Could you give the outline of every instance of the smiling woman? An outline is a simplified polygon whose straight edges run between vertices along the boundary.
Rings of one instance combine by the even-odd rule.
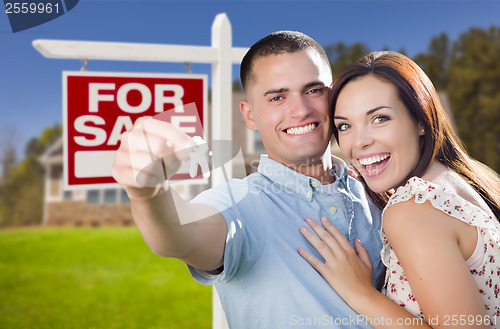
[[[382,292],[377,291],[370,282],[371,268],[366,251],[358,240],[353,249],[347,240],[326,218],[321,219],[324,228],[311,220],[305,220],[317,235],[302,227],[301,232],[324,258],[325,264],[302,249],[298,251],[323,277],[352,308],[369,320],[375,328],[400,328],[403,322],[407,328],[443,328],[500,328],[499,266],[497,261],[500,257],[500,177],[487,167],[470,158],[452,129],[432,84],[423,71],[410,59],[398,53],[378,52],[366,56],[343,71],[333,83],[332,102],[336,136],[342,151],[358,172],[371,199],[383,210],[381,238],[384,246],[381,253],[382,261],[387,268]]]
[[[337,127],[341,150],[354,166],[363,176],[370,189],[377,193],[381,193],[402,185],[410,172],[416,167],[420,157],[420,138],[422,130],[399,97],[397,87],[390,82],[373,75],[368,75],[358,78],[345,85],[337,100],[334,118],[335,126]]]

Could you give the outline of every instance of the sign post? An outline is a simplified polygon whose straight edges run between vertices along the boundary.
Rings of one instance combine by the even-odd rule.
[[[138,43],[98,42],[51,40],[34,40],[33,45],[43,56],[50,58],[72,58],[80,60],[117,60],[140,61],[175,62],[212,63],[212,110],[209,136],[213,140],[232,139],[232,95],[231,91],[232,79],[232,64],[240,64],[248,48],[232,48],[231,26],[226,14],[222,13],[217,15],[212,26],[212,43],[210,47],[198,46],[144,44]],[[221,329],[228,328],[220,302],[214,288],[213,293],[213,318],[212,325],[214,329]],[[212,184],[217,184],[225,179],[221,176],[212,175]],[[232,172],[227,168],[227,177],[231,178]]]

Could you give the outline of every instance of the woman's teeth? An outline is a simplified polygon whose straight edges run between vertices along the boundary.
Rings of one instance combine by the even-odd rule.
[[[315,129],[316,128],[316,124],[312,123],[313,124],[309,124],[302,127],[295,127],[286,129],[286,133],[289,134],[304,134],[309,132]]]
[[[391,155],[388,154],[384,154],[386,155],[379,155],[367,158],[361,159],[359,159],[360,164],[366,166],[366,165],[370,165],[374,163],[380,162],[386,159]]]

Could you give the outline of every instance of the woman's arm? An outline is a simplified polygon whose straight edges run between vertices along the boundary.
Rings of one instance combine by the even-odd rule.
[[[414,294],[429,324],[422,322],[397,304],[377,291],[371,284],[371,267],[366,251],[357,240],[354,251],[342,234],[327,220],[322,220],[326,230],[309,220],[310,227],[319,235],[320,239],[304,227],[300,230],[326,260],[324,264],[300,248],[299,253],[309,262],[356,312],[372,319],[371,323],[376,328],[490,328],[484,323],[487,318],[484,307],[473,279],[466,265],[459,247],[456,234],[460,224],[465,224],[452,219],[429,205],[418,205],[412,201],[394,205],[384,213],[384,230],[405,272]]]
[[[465,261],[470,255],[466,255],[461,245],[467,244],[465,239],[473,240],[474,247],[477,238],[476,228],[456,219],[433,207],[429,201],[418,205],[412,198],[411,200],[393,205],[385,211],[383,229],[406,275],[408,281],[424,315],[429,323],[440,322],[432,328],[452,327],[467,328],[490,328],[487,314],[476,284]],[[445,320],[449,325],[445,325]]]

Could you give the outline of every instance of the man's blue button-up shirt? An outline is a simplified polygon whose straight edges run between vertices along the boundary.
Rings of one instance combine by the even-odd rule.
[[[224,255],[224,272],[215,275],[189,267],[195,279],[204,284],[215,284],[230,327],[235,329],[254,328],[367,328],[372,328],[346,304],[324,280],[296,251],[302,247],[319,259],[324,260],[301,234],[299,228],[305,225],[304,220],[307,216],[319,223],[322,216],[326,216],[348,239],[352,246],[357,238],[368,251],[374,270],[374,281],[381,272],[380,252],[382,245],[380,238],[380,211],[368,201],[361,184],[349,176],[344,161],[333,157],[335,184],[323,185],[317,180],[299,173],[263,155],[257,172],[241,180],[234,180],[202,193],[190,202],[207,204],[219,210],[225,218],[228,230]]]

